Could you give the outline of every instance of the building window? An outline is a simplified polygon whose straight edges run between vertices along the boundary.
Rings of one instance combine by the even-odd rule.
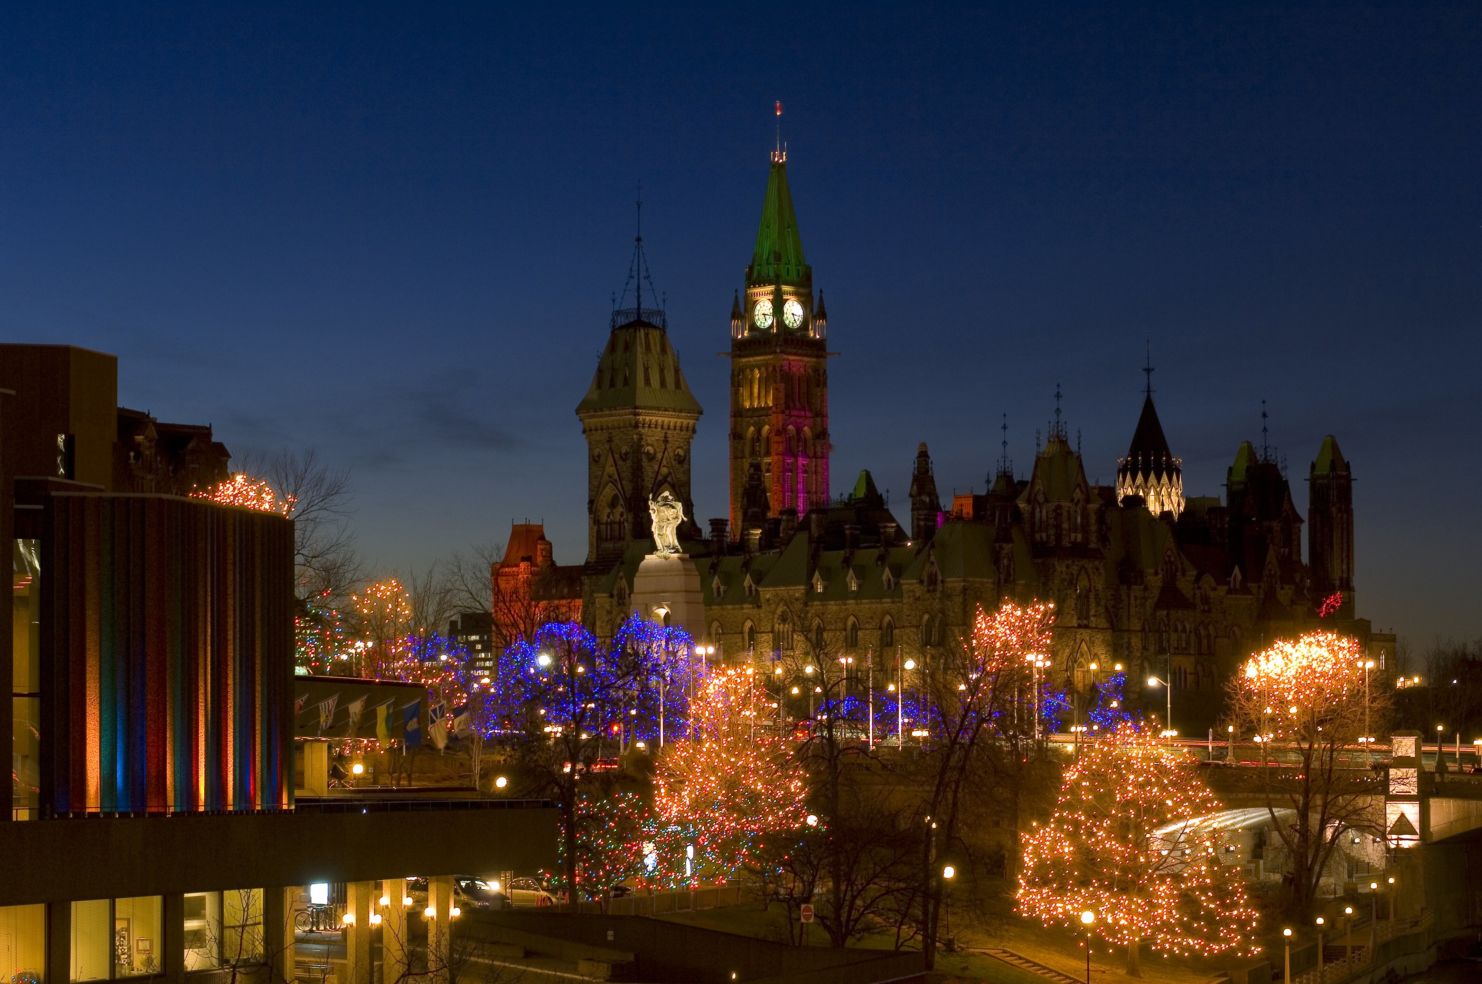
[[[791,620],[788,612],[784,611],[778,615],[775,626],[776,646],[783,651],[791,651],[793,647],[793,636]]]
[[[75,982],[126,978],[160,974],[161,964],[158,948],[161,942],[161,896],[80,901],[71,903],[70,980]]]
[[[887,615],[882,622],[880,636],[880,643],[882,648],[895,646],[895,626],[892,618]]]
[[[755,650],[756,633],[755,625],[750,621],[746,621],[743,627],[743,646],[749,655]]]
[[[820,620],[816,620],[813,625],[812,636],[812,642],[815,652],[820,652],[824,651],[825,637],[824,623]]]
[[[846,627],[846,648],[853,650],[858,648],[859,644],[859,624],[857,619],[851,616],[848,621]]]
[[[12,762],[13,807],[12,820],[34,819],[39,811],[41,703],[39,625],[40,584],[39,541],[35,539],[16,539],[13,550],[13,662],[11,699],[14,718]]]
[[[242,889],[224,892],[191,893],[184,896],[184,967],[188,971],[243,967],[260,963],[263,958],[262,889]]]
[[[42,973],[45,963],[45,906],[41,904],[0,907],[0,971],[7,980],[43,979]]]

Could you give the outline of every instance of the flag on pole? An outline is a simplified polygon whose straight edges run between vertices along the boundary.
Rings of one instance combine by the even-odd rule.
[[[363,695],[347,705],[349,723],[346,736],[354,737],[358,731],[367,697]]]
[[[328,729],[333,718],[339,694],[335,694],[318,703],[319,717],[319,729],[321,734]]]
[[[409,749],[421,745],[422,739],[419,716],[420,704],[415,702],[404,707],[404,723],[405,747]]]
[[[388,722],[388,710],[390,705],[384,703],[375,707],[376,719],[376,735],[379,741],[390,741],[390,734]]]

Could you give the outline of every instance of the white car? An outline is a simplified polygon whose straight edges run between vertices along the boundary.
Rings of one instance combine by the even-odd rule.
[[[511,877],[503,889],[511,907],[553,907],[561,904],[556,895],[544,888],[536,878],[525,876]]]

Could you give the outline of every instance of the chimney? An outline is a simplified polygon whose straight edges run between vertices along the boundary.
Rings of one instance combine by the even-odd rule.
[[[779,540],[783,543],[788,542],[796,531],[798,526],[798,513],[796,508],[786,508],[781,511],[780,518]]]
[[[824,536],[826,525],[826,515],[822,509],[816,509],[808,512],[810,538],[816,543],[821,542]]]
[[[854,523],[845,524],[845,550],[854,550],[858,544],[859,525]]]
[[[748,555],[754,555],[759,552],[762,534],[763,530],[759,527],[749,527],[744,532],[744,544],[745,550]]]
[[[889,546],[894,545],[897,539],[898,525],[892,521],[884,521],[880,523],[880,537],[882,546]]]
[[[725,554],[728,537],[728,520],[724,518],[711,518],[708,522],[712,547],[714,553],[719,556]]]

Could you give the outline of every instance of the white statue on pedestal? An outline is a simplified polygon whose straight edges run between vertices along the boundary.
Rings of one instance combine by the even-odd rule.
[[[684,520],[683,505],[666,489],[656,498],[650,497],[649,502],[652,533],[656,549],[655,556],[675,556],[681,553],[677,538],[677,528]]]

